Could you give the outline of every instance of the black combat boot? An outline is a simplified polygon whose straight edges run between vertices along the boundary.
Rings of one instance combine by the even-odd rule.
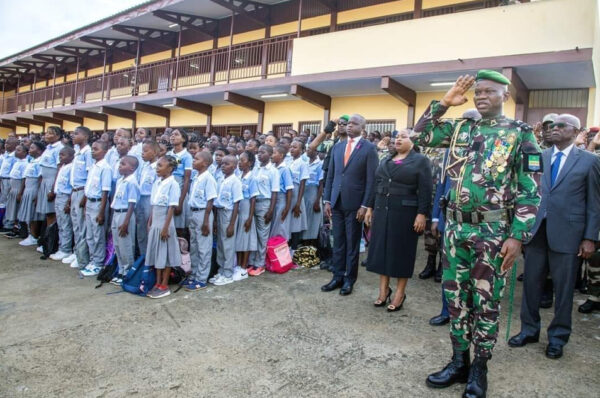
[[[442,256],[440,256],[440,259],[435,273],[435,277],[434,278],[435,282],[440,283],[442,280],[442,273],[443,269],[442,264]]]
[[[429,254],[425,268],[423,270],[418,276],[421,279],[426,279],[430,278],[434,276],[435,272],[436,254]]]
[[[470,359],[470,355],[469,350],[461,351],[454,349],[453,352],[453,356],[451,362],[440,371],[432,374],[427,377],[426,383],[429,387],[436,388],[443,388],[448,387],[456,383],[466,383],[469,375]]]
[[[487,358],[476,356],[471,365],[468,377],[468,381],[462,398],[485,398],[487,389]]]

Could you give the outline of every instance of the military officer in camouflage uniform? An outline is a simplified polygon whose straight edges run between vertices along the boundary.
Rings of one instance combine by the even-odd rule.
[[[451,362],[442,370],[428,376],[427,383],[430,387],[439,388],[447,387],[457,382],[467,382],[464,397],[484,397],[487,389],[487,363],[498,336],[499,307],[505,284],[505,275],[520,254],[522,241],[526,240],[535,220],[540,201],[538,185],[542,169],[541,152],[531,128],[523,122],[513,120],[503,116],[503,104],[509,97],[508,88],[509,80],[498,72],[483,70],[478,72],[477,77],[461,76],[441,100],[432,102],[415,127],[414,141],[419,145],[431,147],[450,147],[450,157],[445,173],[453,181],[447,198],[443,284],[449,308],[451,323],[451,337],[454,355]],[[467,103],[465,93],[475,84],[474,104],[483,118],[478,121],[470,119],[440,120],[449,107]],[[474,347],[474,359],[471,364],[469,352],[471,343]]]

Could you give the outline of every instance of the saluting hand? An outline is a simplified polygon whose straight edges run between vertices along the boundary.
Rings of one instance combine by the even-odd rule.
[[[445,95],[440,102],[444,107],[459,106],[465,104],[468,100],[465,96],[466,92],[471,88],[475,81],[475,78],[469,75],[463,75],[458,78],[453,86],[449,90]]]

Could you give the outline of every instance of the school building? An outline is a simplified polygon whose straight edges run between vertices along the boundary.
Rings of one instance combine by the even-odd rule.
[[[326,121],[342,114],[360,113],[368,119],[367,130],[387,131],[413,125],[432,99],[439,99],[457,77],[483,68],[501,71],[512,81],[510,98],[505,114],[535,124],[546,112],[568,112],[580,117],[584,126],[600,125],[600,91],[596,88],[600,73],[600,13],[597,0],[483,0],[152,0],[0,60],[0,135],[40,132],[50,125],[59,125],[68,132],[82,124],[95,131],[142,127],[160,131],[168,126],[236,134],[246,128],[261,132],[305,129],[320,130]],[[447,116],[455,117],[474,105],[451,109]]]

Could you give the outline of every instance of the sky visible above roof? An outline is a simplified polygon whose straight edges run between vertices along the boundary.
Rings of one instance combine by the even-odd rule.
[[[60,0],[53,1],[43,0],[22,0],[18,1],[0,0],[0,13],[3,17],[0,38],[0,59],[7,57],[51,39],[122,11],[146,2],[146,0]]]

